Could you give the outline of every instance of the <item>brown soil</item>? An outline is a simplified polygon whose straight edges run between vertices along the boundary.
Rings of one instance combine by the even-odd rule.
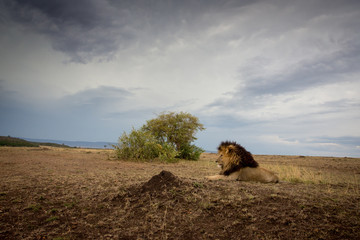
[[[112,150],[64,149],[47,147],[33,148],[17,148],[1,147],[0,152],[0,239],[240,239],[360,239],[360,204],[359,183],[320,184],[296,183],[283,181],[277,184],[264,184],[253,182],[207,181],[204,177],[219,172],[213,160],[217,157],[213,154],[203,154],[199,161],[183,161],[173,164],[117,161],[112,158]],[[358,179],[360,171],[360,159],[286,156],[254,156],[260,164],[294,165],[322,171],[329,171],[334,174],[343,173],[352,174]]]

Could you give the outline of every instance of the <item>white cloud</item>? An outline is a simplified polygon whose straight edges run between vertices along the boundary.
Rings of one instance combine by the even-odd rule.
[[[317,145],[322,146],[328,147],[326,146],[333,147],[339,147],[342,145],[335,143],[317,143]]]
[[[259,136],[259,140],[260,139],[264,141],[273,144],[290,145],[298,145],[300,142],[297,140],[289,140],[279,137],[281,136],[273,135],[261,135],[263,136]]]

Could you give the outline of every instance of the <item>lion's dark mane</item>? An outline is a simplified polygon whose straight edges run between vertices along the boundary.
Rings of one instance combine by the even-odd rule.
[[[231,145],[235,147],[235,149],[229,149],[229,151],[235,151],[236,157],[237,155],[239,159],[240,158],[239,164],[235,165],[234,164],[231,168],[222,173],[226,175],[245,167],[250,167],[254,168],[259,166],[259,165],[254,159],[251,153],[249,152],[243,147],[235,142],[227,141],[223,141],[225,142],[221,142],[218,148],[219,151],[223,148],[229,147]]]

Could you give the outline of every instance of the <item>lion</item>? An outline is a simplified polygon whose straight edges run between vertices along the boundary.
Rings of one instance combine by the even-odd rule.
[[[251,181],[254,181],[268,183],[275,183],[279,182],[279,178],[272,172],[263,168],[259,167],[259,165],[254,159],[251,153],[249,152],[243,147],[235,142],[225,141],[220,144],[218,148],[218,152],[219,156],[216,161],[216,162],[221,169],[220,173],[218,175],[210,176],[206,177],[211,180],[217,180],[221,179],[226,180]]]

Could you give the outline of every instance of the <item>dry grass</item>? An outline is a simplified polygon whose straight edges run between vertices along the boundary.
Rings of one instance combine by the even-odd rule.
[[[264,184],[251,182],[209,181],[204,178],[219,172],[215,162],[216,154],[204,153],[198,161],[181,161],[177,163],[141,162],[130,162],[115,160],[112,150],[82,149],[60,149],[48,147],[38,148],[5,148],[0,148],[0,239],[7,239],[360,239],[360,219],[358,215],[360,208],[359,183],[360,159],[287,156],[254,156],[261,166],[277,173],[282,181],[278,184]],[[158,175],[164,169],[174,174],[177,180],[150,184],[153,177]]]
[[[291,182],[296,182],[316,184],[350,184],[359,186],[359,181],[358,176],[355,172],[351,174],[347,173],[335,172],[330,172],[322,170],[316,170],[309,168],[290,165],[289,166],[285,165],[277,165],[263,164],[262,166],[278,174],[280,178],[284,181]]]
[[[360,194],[360,181],[359,177],[360,169],[360,160],[355,158],[339,158],[325,157],[281,156],[258,156],[259,161],[262,162],[261,166],[277,173],[281,180],[286,182],[323,185],[329,191],[342,189],[340,190],[345,194]]]

